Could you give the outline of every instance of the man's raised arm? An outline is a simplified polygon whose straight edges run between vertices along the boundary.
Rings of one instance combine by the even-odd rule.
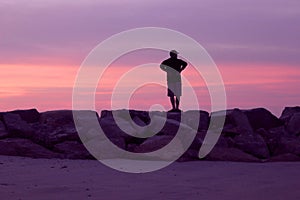
[[[187,66],[187,62],[186,62],[182,60],[181,67],[181,68],[180,72],[184,70]]]

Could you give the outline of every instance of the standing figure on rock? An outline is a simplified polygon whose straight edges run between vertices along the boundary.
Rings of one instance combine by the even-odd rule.
[[[170,101],[172,105],[172,110],[171,108],[170,112],[178,112],[182,111],[179,108],[180,98],[182,94],[182,88],[181,75],[180,73],[186,68],[187,64],[187,62],[177,58],[178,52],[175,50],[171,50],[169,54],[170,54],[170,58],[169,58],[165,60],[161,63],[160,68],[167,73],[167,85],[168,87],[167,94],[170,98]]]

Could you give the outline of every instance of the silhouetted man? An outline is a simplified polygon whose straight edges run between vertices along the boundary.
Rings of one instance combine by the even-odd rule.
[[[160,67],[163,71],[167,72],[167,80],[168,90],[167,94],[170,98],[170,99],[172,106],[172,110],[169,111],[176,111],[180,112],[179,106],[180,100],[182,93],[181,72],[186,68],[187,64],[186,62],[182,60],[177,58],[177,56],[178,52],[176,50],[172,50],[171,52],[170,50],[170,58],[169,58],[165,60],[161,63]],[[176,103],[175,105],[175,101],[176,99]]]

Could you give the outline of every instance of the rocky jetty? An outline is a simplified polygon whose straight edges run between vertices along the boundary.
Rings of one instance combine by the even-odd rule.
[[[178,161],[208,160],[229,161],[256,162],[289,161],[300,161],[300,107],[286,107],[279,118],[264,108],[258,108],[246,110],[233,109],[218,113],[210,113],[203,111],[186,111],[182,113],[168,113],[155,111],[119,110],[114,111],[102,110],[100,117],[95,111],[75,111],[79,112],[85,112],[95,116],[99,125],[106,135],[97,133],[97,129],[89,128],[79,131],[86,133],[78,135],[79,125],[75,126],[73,118],[73,112],[69,110],[48,111],[39,113],[36,109],[10,111],[0,113],[0,155],[23,156],[37,158],[95,159],[84,146],[85,141],[84,134],[98,136],[97,145],[103,145],[101,139],[106,136],[117,147],[126,151],[136,153],[146,153],[158,150],[168,144],[173,140],[182,125],[185,131],[195,132],[196,136],[191,144]],[[200,159],[198,155],[206,134],[211,134],[215,132],[221,132],[218,142],[206,157]],[[225,116],[224,127],[209,127],[212,116]],[[164,122],[158,130],[153,130],[147,126],[156,122]],[[110,150],[107,146],[107,158],[114,158],[113,154],[109,154]],[[79,122],[86,124],[90,123],[89,119],[84,119]],[[176,147],[181,148],[181,139]],[[200,117],[195,124],[195,116]],[[126,130],[119,127],[120,123]]]

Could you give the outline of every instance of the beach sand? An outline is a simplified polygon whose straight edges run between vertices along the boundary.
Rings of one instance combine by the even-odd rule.
[[[175,199],[232,200],[236,199],[245,200],[253,200],[265,199],[280,200],[284,199],[293,200],[300,199],[300,162],[254,163],[224,162],[206,161],[184,162],[180,163],[176,162],[165,168],[158,171],[142,174],[132,174],[121,172],[108,168],[98,161],[94,160],[40,159],[35,159],[19,157],[0,156],[0,194],[2,200],[35,199],[39,200],[48,199],[103,199],[107,200],[114,199],[126,199],[133,200],[142,199],[146,200],[151,199]]]

